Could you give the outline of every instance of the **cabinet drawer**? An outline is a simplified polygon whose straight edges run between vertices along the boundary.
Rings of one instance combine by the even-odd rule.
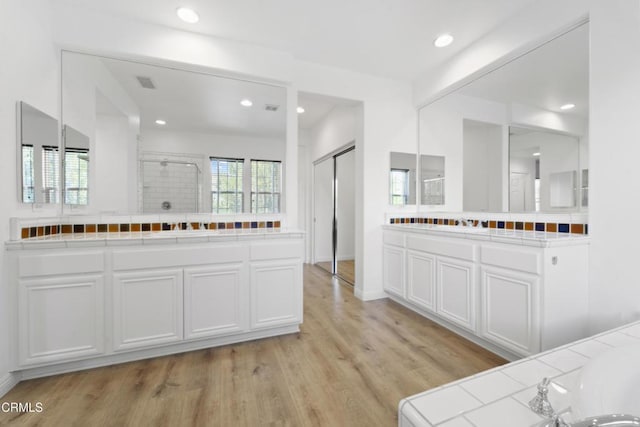
[[[481,263],[488,264],[513,270],[517,270],[535,274],[539,274],[541,270],[540,254],[536,252],[526,251],[512,247],[507,247],[487,246],[483,245],[481,248]]]
[[[404,247],[405,243],[405,238],[404,234],[396,232],[388,231],[384,231],[383,236],[383,243],[389,245]]]
[[[407,236],[407,248],[414,250],[461,259],[471,261],[473,261],[475,257],[474,255],[475,245],[469,242],[458,242],[413,236]]]
[[[113,256],[113,267],[114,271],[170,267],[227,263],[243,261],[246,257],[246,247],[240,244],[226,244],[222,245],[184,248],[167,248],[126,250],[114,251]]]
[[[278,241],[270,240],[266,242],[252,242],[250,248],[250,258],[252,261],[259,260],[283,259],[292,258],[301,258],[304,252],[302,242],[302,240],[294,241]]]
[[[104,272],[104,257],[102,252],[79,252],[77,253],[22,255],[18,259],[19,277],[36,277],[65,274],[96,273]]]

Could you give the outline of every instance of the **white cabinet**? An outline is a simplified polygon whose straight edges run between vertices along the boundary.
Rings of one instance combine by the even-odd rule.
[[[21,280],[19,286],[19,305],[18,309],[19,365],[29,365],[65,361],[100,354],[104,351],[104,295],[102,275],[86,275],[81,277],[77,276],[59,276],[52,278],[37,278]]]
[[[247,298],[246,280],[244,280],[243,264],[237,263],[228,265],[186,268],[184,272],[184,283],[185,339],[216,336],[248,330],[247,314],[248,310],[244,302]]]
[[[411,250],[407,250],[407,300],[420,307],[426,310],[435,311],[436,279],[436,261],[435,256],[430,254]]]
[[[302,322],[302,290],[299,285],[302,281],[302,271],[300,262],[296,260],[282,260],[278,261],[265,261],[251,263],[251,328],[255,329],[278,326]]]
[[[481,328],[480,333],[482,337],[523,356],[540,351],[539,308],[539,276],[501,268],[482,266],[481,271]]]
[[[405,249],[388,245],[384,245],[383,250],[383,286],[385,291],[392,293],[400,297],[405,297]]]
[[[437,257],[437,301],[436,310],[439,315],[461,327],[474,331],[475,329],[475,303],[476,297],[475,268],[472,262],[443,257]]]
[[[183,336],[183,271],[179,269],[169,269],[165,270],[147,270],[139,272],[113,273],[114,351],[124,350],[174,342],[181,340]]]
[[[399,232],[397,228],[384,230],[383,265],[383,286],[391,298],[508,358],[526,356],[583,338],[587,334],[588,302],[588,240],[567,236],[550,244],[542,239],[523,243],[521,235],[514,235],[513,244],[501,234],[494,240],[490,234],[469,238],[454,232],[445,236],[443,232],[431,234],[415,230]]]

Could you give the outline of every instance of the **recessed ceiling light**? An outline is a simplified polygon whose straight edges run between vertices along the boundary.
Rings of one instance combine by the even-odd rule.
[[[251,100],[247,99],[243,99],[240,103],[242,106],[246,107],[250,107],[254,104],[253,103]]]
[[[199,21],[199,17],[197,13],[193,10],[189,8],[183,7],[181,7],[176,10],[176,13],[181,20],[188,23],[196,23]]]
[[[299,106],[298,106],[296,111],[297,111],[298,114],[301,114],[305,112],[305,109],[303,107]]]
[[[454,40],[453,36],[447,33],[438,36],[434,41],[434,46],[439,47],[445,47],[451,44]]]
[[[576,104],[568,103],[563,105],[559,108],[562,110],[569,110],[574,108]]]
[[[156,124],[161,125],[166,125],[166,121],[161,119],[157,119],[155,122]]]
[[[536,156],[540,156],[541,153],[539,152],[535,152],[531,155]]]

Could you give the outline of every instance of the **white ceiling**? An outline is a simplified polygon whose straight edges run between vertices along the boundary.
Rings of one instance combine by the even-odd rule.
[[[117,16],[254,44],[291,53],[298,59],[390,78],[410,79],[450,58],[460,50],[504,21],[516,11],[534,0],[327,0],[315,2],[300,0],[190,0],[186,1],[130,0],[51,0],[55,2],[67,2],[78,8],[86,8]],[[200,14],[200,22],[187,25],[176,17],[175,11],[178,6],[190,6]],[[450,32],[456,39],[449,48],[436,49],[432,43],[435,37],[442,32]]]
[[[305,109],[304,113],[298,115],[298,127],[302,129],[311,129],[330,113],[335,108],[338,106],[352,107],[358,104],[358,102],[339,98],[309,93],[299,92],[298,95],[298,105]]]

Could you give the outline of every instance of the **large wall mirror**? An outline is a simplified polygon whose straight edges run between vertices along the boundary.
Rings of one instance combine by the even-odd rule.
[[[166,213],[193,212],[226,214],[247,213],[279,213],[284,205],[284,184],[286,137],[286,89],[280,86],[263,84],[160,66],[64,51],[62,55],[62,121],[66,130],[65,205],[87,205],[86,211],[101,213]]]
[[[588,202],[588,134],[589,28],[586,22],[421,109],[419,113],[419,151],[423,154],[445,156],[447,161],[447,180],[443,183],[447,195],[444,208],[451,211],[524,212],[572,212],[586,210]]]

